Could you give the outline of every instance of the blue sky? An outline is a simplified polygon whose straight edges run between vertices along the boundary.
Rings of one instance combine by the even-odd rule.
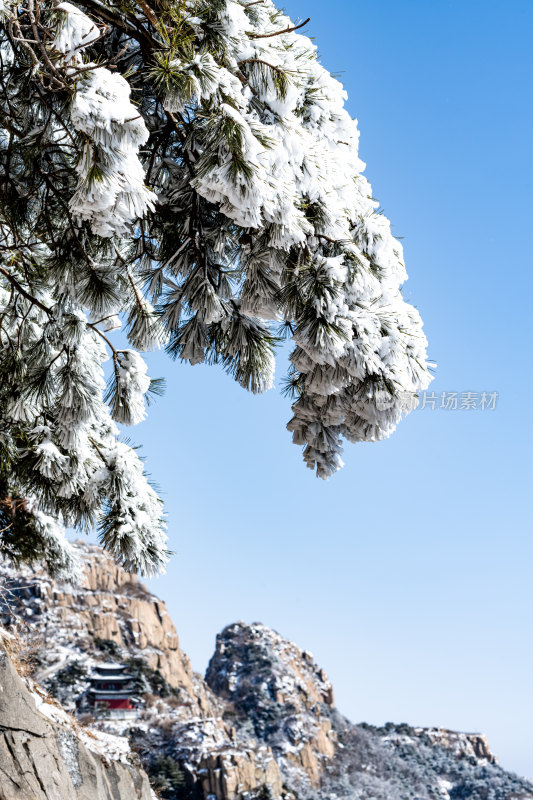
[[[197,670],[204,671],[217,631],[234,620],[261,621],[312,651],[334,682],[338,707],[353,720],[381,724],[388,720],[485,732],[505,767],[533,777],[531,664],[533,659],[531,628],[530,418],[533,393],[530,375],[531,219],[532,171],[529,140],[532,121],[530,39],[533,3],[519,0],[384,0],[378,3],[331,0],[291,0],[284,6],[294,18],[313,17],[307,32],[316,37],[324,65],[341,75],[350,95],[349,109],[361,124],[361,154],[375,193],[403,240],[410,278],[403,293],[422,310],[432,358],[439,363],[434,392],[498,391],[496,411],[416,410],[387,442],[345,447],[345,469],[325,484],[308,471],[284,427],[290,416],[289,403],[275,390],[262,397],[249,396],[217,368],[171,365],[161,353],[149,357],[151,376],[167,374],[168,390],[133,436],[141,444],[166,501],[173,558],[166,576],[149,584],[167,602],[184,646]]]

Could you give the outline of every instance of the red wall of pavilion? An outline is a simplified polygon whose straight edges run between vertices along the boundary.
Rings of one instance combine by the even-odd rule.
[[[97,700],[95,704],[101,704],[105,706],[110,709],[126,709],[124,710],[132,709],[133,707],[129,698],[125,698],[115,699],[110,698],[105,700]]]

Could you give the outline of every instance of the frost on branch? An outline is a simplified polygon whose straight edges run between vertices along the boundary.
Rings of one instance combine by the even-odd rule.
[[[92,20],[77,7],[67,2],[58,3],[57,9],[61,14],[53,45],[55,49],[64,56],[65,60],[79,63],[82,50],[99,38],[100,32]]]
[[[4,1],[0,31],[0,78],[5,89],[0,117],[0,159],[4,177],[0,207],[0,351],[5,382],[0,389],[2,495],[20,500],[32,496],[35,508],[71,526],[88,527],[99,521],[103,541],[129,568],[156,569],[165,561],[162,512],[134,451],[119,443],[116,423],[131,425],[145,419],[147,393],[156,389],[138,352],[164,343],[170,355],[192,363],[219,364],[247,390],[262,393],[274,384],[275,350],[283,335],[293,342],[285,388],[294,401],[289,428],[308,466],[325,479],[342,465],[343,442],[374,441],[388,437],[431,380],[420,316],[400,295],[406,276],[402,248],[374,199],[358,153],[358,128],[345,109],[345,90],[318,62],[315,44],[269,0],[175,0],[152,7],[150,0],[117,6],[104,0],[55,4],[39,0],[39,25],[35,24],[35,3],[24,0],[16,6]],[[113,337],[118,320],[123,323],[128,346]],[[105,386],[102,364],[109,356],[110,379]]]
[[[132,350],[118,352],[115,358],[115,375],[110,394],[112,398],[112,410],[113,418],[118,422],[128,425],[135,425],[146,418],[145,396],[150,387],[150,379],[147,375],[147,366],[138,353]]]
[[[144,171],[138,156],[139,147],[148,140],[148,131],[142,117],[130,100],[130,85],[121,75],[90,63],[79,74],[70,116],[74,128],[82,134],[84,143],[81,156],[76,169],[79,176],[77,189],[70,201],[70,207],[75,217],[90,222],[93,232],[103,237],[127,235],[131,222],[143,217],[148,209],[153,209],[156,196],[144,184]],[[63,16],[54,41],[54,48],[64,55],[65,60],[81,66],[81,52],[100,36],[99,30],[86,15],[70,3],[61,3],[58,7]]]
[[[107,68],[98,68],[85,73],[79,81],[72,108],[71,117],[74,128],[84,134],[85,141],[77,170],[79,177],[78,187],[70,202],[71,209],[75,217],[89,222],[94,233],[106,237],[126,235],[132,222],[144,216],[147,210],[154,208],[155,194],[144,186],[144,171],[138,157],[138,149],[148,139],[148,131],[138,112],[129,100],[130,90],[128,83],[121,75],[111,73]]]
[[[64,528],[52,517],[44,513],[39,509],[39,505],[34,498],[30,497],[27,500],[27,511],[32,519],[32,523],[37,532],[37,536],[41,539],[43,550],[42,559],[47,565],[50,572],[56,577],[78,582],[83,579],[83,567],[78,550],[66,539]]]
[[[292,28],[292,22],[267,2],[248,7],[235,1],[223,4],[217,21],[229,44],[234,65],[233,74],[221,67],[209,113],[198,134],[201,144],[192,183],[202,197],[214,204],[237,225],[251,231],[250,243],[238,253],[244,281],[241,294],[244,312],[275,318],[278,313],[292,329],[295,344],[288,386],[296,398],[289,427],[297,444],[303,445],[305,462],[325,478],[341,466],[342,439],[371,442],[391,435],[402,415],[416,404],[416,395],[432,380],[426,365],[426,342],[418,312],[404,302],[399,289],[406,277],[401,244],[392,236],[389,221],[379,212],[358,156],[358,128],[344,108],[345,90],[316,60],[315,47],[309,39],[295,32],[271,36],[267,34]]]
[[[162,560],[161,555],[165,553],[166,537],[163,532],[163,526],[153,523],[161,518],[161,503],[154,490],[146,484],[142,464],[134,450],[120,442],[105,451],[106,466],[97,471],[90,479],[86,492],[90,495],[102,493],[106,497],[107,511],[102,524],[102,543],[128,571],[140,570],[142,574],[150,574],[160,568]]]
[[[82,312],[64,309],[59,319],[23,299],[14,308],[3,275],[13,273],[1,267],[0,313],[3,321],[3,366],[10,365],[11,351],[9,342],[19,338],[26,358],[15,367],[11,362],[11,372],[0,393],[5,432],[0,439],[2,550],[16,560],[43,560],[53,574],[63,574],[75,580],[81,574],[63,530],[63,523],[70,527],[87,527],[98,523],[103,542],[128,569],[149,573],[162,569],[167,558],[165,528],[161,503],[147,480],[139,457],[133,449],[117,439],[118,432],[104,399],[106,388],[102,365],[108,357],[104,341]],[[129,350],[115,352],[117,406],[122,420],[132,424],[144,418],[144,395],[150,384],[145,365],[138,353]],[[41,293],[38,303],[46,298]]]

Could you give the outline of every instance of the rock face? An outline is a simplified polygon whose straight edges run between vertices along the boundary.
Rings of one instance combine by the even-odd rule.
[[[202,759],[199,765],[203,795],[207,798],[240,798],[244,796],[253,794],[261,787],[268,787],[272,796],[276,798],[281,797],[283,790],[281,774],[278,766],[271,753],[267,748],[244,752],[230,748],[219,754],[213,753]]]
[[[258,623],[251,625],[238,623],[229,626],[217,636],[216,649],[206,672],[206,681],[215,694],[230,702],[238,715],[252,721],[254,734],[269,745],[279,761],[283,760],[286,772],[293,767],[315,787],[319,786],[323,761],[333,757],[336,750],[336,738],[329,715],[333,705],[333,690],[325,672],[316,665],[311,654],[298,648],[275,632]]]
[[[142,656],[151,667],[158,670],[172,686],[180,686],[192,697],[194,696],[193,675],[189,660],[180,649],[177,633],[164,603],[149,593],[135,575],[130,575],[120,568],[107,553],[97,546],[80,543],[86,565],[84,584],[79,587],[53,583],[42,576],[34,590],[28,590],[28,595],[34,599],[33,612],[46,615],[46,621],[41,630],[45,646],[64,644],[68,647],[75,643],[82,649],[87,645],[90,649],[95,639],[113,642],[119,647]]]
[[[389,724],[381,728],[350,723],[335,708],[331,683],[311,655],[262,624],[235,623],[223,629],[204,679],[193,672],[188,658],[180,649],[177,635],[164,604],[118,567],[99,547],[79,544],[87,564],[84,586],[73,588],[27,570],[16,572],[0,562],[0,581],[8,590],[1,621],[5,626],[21,619],[37,646],[36,679],[71,709],[76,696],[86,687],[86,669],[101,661],[124,661],[138,673],[142,707],[136,720],[91,720],[94,738],[117,733],[126,737],[166,800],[413,800],[533,800],[533,785],[500,769],[483,735]],[[4,709],[5,744],[0,763],[0,800],[86,800],[80,784],[64,794],[70,764],[78,762],[86,786],[94,786],[89,800],[123,800],[122,787],[128,785],[124,800],[145,799],[146,783],[134,784],[141,773],[128,761],[101,772],[101,754],[71,744],[74,733],[48,729],[46,736],[27,730],[26,719],[34,719],[37,712],[12,705]],[[53,795],[42,794],[37,776],[57,759],[62,791]],[[32,753],[46,740],[54,758],[44,752],[26,763],[25,737],[34,737]],[[32,783],[16,794],[11,774]],[[16,728],[16,718],[25,719],[23,731]],[[37,713],[41,725],[51,725]],[[16,746],[9,737],[22,737]],[[22,766],[15,773],[17,758]]]
[[[123,756],[122,760],[112,760],[99,751],[101,744],[95,737],[92,750],[81,740],[75,728],[66,716],[58,722],[52,721],[37,710],[35,700],[27,686],[18,675],[6,653],[0,649],[0,800],[98,800],[108,798],[115,800],[150,800],[151,796],[149,781],[137,758]]]
[[[487,738],[481,734],[461,734],[441,728],[430,728],[428,729],[417,729],[419,733],[422,733],[430,739],[433,743],[443,747],[453,752],[459,758],[466,758],[484,760],[492,764],[497,764],[497,758],[492,752]]]
[[[119,646],[142,652],[144,657],[151,667],[158,669],[171,685],[182,686],[193,694],[192,672],[189,660],[180,649],[177,633],[164,603],[149,593],[135,575],[130,575],[116,565],[112,558],[98,547],[85,545],[86,557],[85,583],[82,589],[71,593],[62,588],[52,591],[53,599],[67,610],[66,617],[73,613],[90,635],[113,641]]]

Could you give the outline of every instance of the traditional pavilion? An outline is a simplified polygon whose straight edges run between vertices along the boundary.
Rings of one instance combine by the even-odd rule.
[[[126,672],[127,668],[124,664],[108,663],[95,666],[90,677],[90,686],[78,700],[77,707],[79,711],[88,710],[97,714],[105,714],[111,716],[129,716],[135,714],[136,704],[132,682],[134,677]]]

